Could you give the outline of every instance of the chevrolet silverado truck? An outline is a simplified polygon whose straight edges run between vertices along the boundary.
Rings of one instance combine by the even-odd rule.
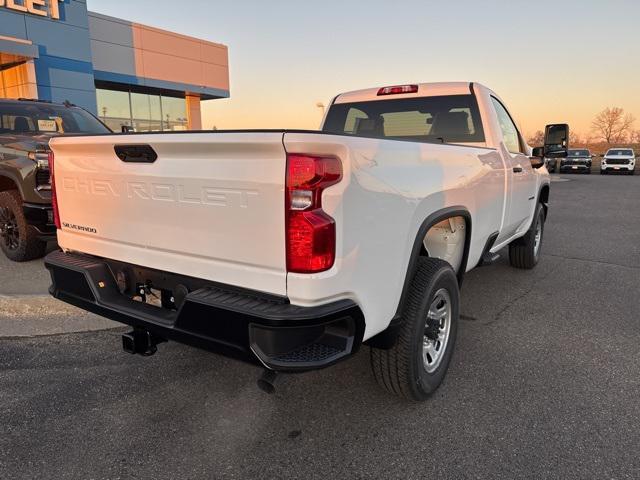
[[[496,259],[497,252],[508,246],[511,266],[531,270],[539,261],[551,183],[542,159],[567,155],[568,125],[548,125],[545,146],[530,150],[499,96],[478,83],[438,83],[377,88],[341,94],[334,99],[319,131],[230,131],[64,137],[51,140],[54,212],[60,248],[45,259],[52,278],[51,294],[61,300],[133,327],[122,339],[128,353],[154,354],[160,341],[173,340],[263,365],[267,384],[277,372],[297,372],[327,367],[354,354],[362,344],[369,345],[372,370],[383,389],[408,399],[423,400],[442,382],[453,352],[460,315],[459,287],[467,271]]]
[[[567,154],[567,157],[560,160],[560,168],[559,166],[560,173],[566,173],[570,172],[575,173],[582,173],[591,174],[593,156],[588,149],[570,149]]]
[[[602,160],[600,172],[601,174],[616,173],[625,173],[629,175],[635,175],[635,166],[636,160],[634,151],[629,148],[612,148],[607,151]]]
[[[84,109],[70,105],[60,105],[30,100],[0,100],[0,250],[12,261],[23,262],[44,256],[47,242],[55,240],[56,234],[51,204],[51,188],[48,161],[49,141],[52,137],[68,133],[86,133],[95,134],[110,133],[109,129]]]

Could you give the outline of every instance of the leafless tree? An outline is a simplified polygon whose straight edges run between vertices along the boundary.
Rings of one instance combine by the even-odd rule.
[[[570,147],[577,146],[582,144],[582,140],[578,133],[572,130],[570,130],[569,137],[569,145]]]
[[[528,144],[534,147],[539,146],[543,146],[544,142],[544,132],[539,130],[537,131],[536,131],[534,135],[530,136],[528,139]]]
[[[592,123],[592,130],[597,136],[608,144],[617,143],[624,141],[631,131],[632,126],[636,119],[630,114],[625,114],[624,109],[617,107],[610,108],[608,107],[598,114]]]

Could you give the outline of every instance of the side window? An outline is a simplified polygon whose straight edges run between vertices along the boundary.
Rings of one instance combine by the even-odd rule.
[[[522,153],[518,131],[510,116],[505,108],[498,100],[493,97],[491,97],[495,110],[496,110],[498,123],[502,132],[504,142],[509,152],[515,154]]]

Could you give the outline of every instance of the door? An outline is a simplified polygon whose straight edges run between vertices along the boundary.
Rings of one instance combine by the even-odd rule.
[[[507,167],[507,205],[503,229],[498,240],[505,240],[518,233],[522,232],[528,228],[533,213],[536,200],[536,193],[537,179],[529,158],[526,151],[524,142],[521,137],[516,126],[508,112],[501,102],[495,98],[491,97],[497,116],[498,123],[502,133],[503,143],[500,150],[505,159]]]

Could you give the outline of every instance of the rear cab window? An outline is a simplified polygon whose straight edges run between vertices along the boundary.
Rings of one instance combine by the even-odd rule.
[[[0,134],[19,135],[66,134],[103,134],[112,133],[110,129],[88,112],[78,107],[23,101],[18,102],[0,102]]]
[[[322,131],[327,133],[352,135],[362,137],[424,142],[465,144],[486,142],[476,98],[472,95],[453,95],[449,96],[417,97],[388,100],[379,100],[331,105]]]

